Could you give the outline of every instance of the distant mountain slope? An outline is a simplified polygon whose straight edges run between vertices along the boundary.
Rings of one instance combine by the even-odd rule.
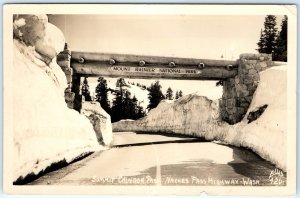
[[[127,79],[125,81],[128,86],[125,86],[124,89],[127,89],[131,94],[131,98],[135,95],[139,102],[140,102],[140,106],[142,106],[144,110],[146,109],[149,103],[148,95],[148,91],[147,90],[142,88],[135,85],[129,84],[134,81],[131,81]],[[88,80],[90,88],[91,95],[95,97],[97,95],[93,92],[95,92],[95,89],[98,83],[97,80],[99,78],[88,78]],[[108,81],[107,82],[108,89],[115,90],[116,88],[116,84],[117,78],[104,78]],[[113,94],[111,90],[109,93],[108,91],[108,98],[111,104],[115,96],[114,97],[114,92]],[[127,82],[129,81],[130,83]]]
[[[197,92],[204,96],[208,97],[209,99],[213,100],[221,98],[222,94],[222,86],[216,86],[216,81],[207,81],[185,80],[174,80],[152,79],[126,79],[125,77],[125,81],[128,85],[128,82],[136,84],[135,85],[129,84],[128,90],[132,93],[132,98],[134,94],[141,103],[140,105],[145,109],[146,109],[149,103],[148,95],[148,91],[140,87],[136,86],[138,82],[139,83],[148,87],[157,80],[159,80],[162,87],[162,91],[164,95],[168,87],[171,87],[173,91],[173,95],[175,96],[176,91],[182,90],[184,95],[191,94]],[[90,87],[90,91],[92,96],[94,95],[95,89],[98,83],[97,80],[99,78],[93,78],[89,77],[88,80]],[[117,78],[111,78],[105,77],[106,81],[107,79],[108,88],[115,90]],[[109,93],[108,98],[112,102],[114,95]]]

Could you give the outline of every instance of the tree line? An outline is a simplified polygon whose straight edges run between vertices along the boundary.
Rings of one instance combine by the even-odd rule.
[[[285,14],[281,22],[281,26],[280,31],[278,31],[276,19],[276,16],[272,15],[267,15],[265,18],[264,25],[264,29],[261,29],[259,41],[257,43],[258,49],[255,49],[260,53],[272,54],[272,60],[275,61],[280,61],[287,62],[287,44],[288,22],[288,18]],[[216,86],[223,86],[223,80],[220,80],[216,82]],[[222,57],[223,59],[223,54]]]
[[[116,122],[123,119],[131,119],[135,120],[145,116],[146,113],[141,104],[138,100],[135,95],[132,96],[130,92],[127,88],[130,84],[135,85],[134,83],[130,83],[126,84],[124,78],[119,78],[116,83],[116,88],[115,90],[108,88],[106,79],[100,76],[97,81],[98,81],[95,91],[95,99],[108,114],[110,114],[112,122]],[[154,82],[148,87],[137,83],[137,86],[144,90],[146,89],[148,91],[148,95],[149,103],[147,107],[148,111],[154,108],[158,105],[161,100],[165,99],[172,100],[174,99],[172,87],[168,88],[165,95],[163,94],[161,89],[162,87],[159,83],[159,81]],[[87,78],[84,79],[82,86],[82,94],[86,101],[92,101],[92,98],[90,94]],[[175,96],[175,100],[183,96],[183,92],[181,90],[177,90]],[[111,105],[108,97],[108,91],[115,95]]]
[[[152,83],[147,89],[149,93],[148,94],[149,104],[147,108],[149,110],[153,109],[154,108],[159,104],[161,100],[165,99],[172,100],[174,99],[173,95],[173,91],[171,87],[168,87],[168,88],[165,95],[163,94],[161,89],[162,87],[159,83],[159,81],[155,81],[155,83]],[[177,91],[179,90],[176,91],[175,99],[177,99],[183,96],[183,92],[181,90]]]
[[[272,15],[268,15],[265,17],[264,28],[265,29],[261,29],[260,38],[257,44],[258,46],[257,52],[262,53],[272,54],[272,60],[277,61],[282,61],[287,62],[287,44],[288,18],[285,14],[281,22],[281,28],[279,32],[276,26],[276,16]]]
[[[125,82],[124,78],[119,78],[116,83],[116,89],[112,91],[108,89],[107,85],[107,81],[103,77],[99,77],[98,80],[98,84],[95,91],[96,95],[96,96],[95,100],[100,103],[101,107],[108,113],[110,114],[112,122],[115,122],[124,119],[131,119],[135,120],[145,116],[145,113],[143,108],[140,104],[140,103],[134,94],[132,98],[130,91],[125,88],[129,86]],[[109,91],[113,92],[114,98],[111,105],[110,106],[110,101],[108,99],[108,93]]]

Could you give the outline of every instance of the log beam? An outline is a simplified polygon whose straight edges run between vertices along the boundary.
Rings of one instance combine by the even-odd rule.
[[[150,65],[169,65],[169,63],[173,62],[177,65],[193,66],[197,66],[201,63],[204,63],[205,66],[219,66],[223,67],[231,64],[234,68],[238,66],[238,60],[218,60],[206,59],[184,58],[173,57],[155,56],[132,55],[128,54],[116,54],[102,53],[84,52],[72,51],[72,62],[82,62],[79,60],[83,60],[85,62],[103,62],[109,64],[113,60],[116,64],[120,63],[121,64],[128,64],[136,66],[140,66],[139,65],[141,61],[145,63],[144,67],[145,66]]]
[[[171,68],[163,66],[135,67],[130,66],[126,65],[121,65],[111,66],[106,64],[100,63],[89,63],[83,64],[77,63],[73,63],[72,65],[74,72],[83,76],[87,76],[94,77],[99,76],[116,77],[139,78],[145,79],[154,78],[154,79],[161,78],[167,79],[198,80],[215,80],[226,79],[237,75],[237,69],[235,68],[228,70],[224,67],[206,67],[202,69],[198,69],[194,67],[179,67]]]
[[[72,52],[71,65],[75,73],[84,76],[100,76],[117,77],[140,78],[160,78],[171,79],[218,80],[233,77],[237,74],[238,61],[215,60],[205,59],[179,58],[169,57],[149,56],[118,54],[90,53],[84,52]]]

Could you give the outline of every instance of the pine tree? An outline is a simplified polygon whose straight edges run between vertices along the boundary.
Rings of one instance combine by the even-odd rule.
[[[87,101],[92,101],[91,95],[90,94],[89,87],[87,79],[87,77],[85,77],[83,83],[81,91],[82,91],[82,95],[84,96],[86,102]]]
[[[183,92],[180,90],[178,94],[179,98],[183,96]]]
[[[124,78],[119,78],[116,83],[116,86],[117,88],[126,86],[127,85]]]
[[[173,99],[173,90],[170,88],[172,87],[168,87],[167,91],[166,92],[166,99],[171,100]]]
[[[177,89],[175,96],[175,99],[178,99],[179,98],[179,94]]]
[[[132,112],[131,119],[135,119],[134,120],[138,118],[137,116],[138,112],[138,101],[135,95],[134,95],[132,99],[131,98],[132,108]]]
[[[145,116],[145,112],[143,108],[140,104],[140,101],[139,104],[137,106],[137,114],[136,119],[137,119],[141,118]]]
[[[137,105],[138,101],[136,97],[131,98],[131,92],[123,88],[122,83],[117,83],[118,86],[121,86],[116,88],[116,95],[114,101],[113,99],[113,104],[111,112],[111,116],[112,122],[116,122],[123,119],[135,119],[133,120],[140,118],[144,116],[143,108]]]
[[[123,78],[119,78],[116,83],[116,88],[114,92],[115,98],[113,99],[111,111],[111,118],[112,122],[115,122],[120,120],[123,119],[124,105],[125,91],[123,88],[124,84],[125,86],[125,81]]]
[[[96,93],[96,101],[98,101],[103,109],[108,113],[110,114],[110,107],[108,98],[107,94],[108,94],[107,82],[103,77],[99,77],[98,80],[98,84],[95,91]]]
[[[269,54],[273,53],[275,46],[275,41],[277,33],[276,22],[276,17],[273,15],[268,15],[265,17],[264,28],[264,29],[261,33],[259,42],[257,43],[258,47],[258,49],[257,49],[259,53],[265,53]]]
[[[122,113],[122,119],[135,119],[136,115],[137,98],[136,100],[135,96],[132,100],[131,98],[131,94],[127,89],[125,92],[125,96],[124,100],[123,109],[124,109]]]
[[[265,35],[263,34],[263,30],[261,29],[259,42],[256,44],[258,45],[258,49],[256,49],[260,52],[258,53],[263,53],[263,51],[266,51],[265,44]]]
[[[158,105],[160,101],[164,99],[164,96],[161,90],[161,84],[160,86],[159,81],[157,81],[153,84],[151,84],[151,86],[149,88],[148,99],[149,97],[149,104],[147,108],[150,110],[154,108]]]
[[[111,110],[111,121],[114,122],[121,120],[123,116],[123,113],[122,113],[124,110],[123,106],[124,98],[123,89],[120,89],[115,91],[115,98],[114,98]]]
[[[285,15],[282,21],[281,25],[281,29],[278,35],[275,43],[275,47],[273,55],[273,60],[276,61],[283,61],[287,62],[287,33],[288,29],[287,25],[288,23],[288,19],[286,15]]]

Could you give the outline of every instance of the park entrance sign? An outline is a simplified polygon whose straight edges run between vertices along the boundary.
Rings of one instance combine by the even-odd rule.
[[[123,54],[108,54],[98,53],[76,52],[72,52],[71,61],[71,65],[75,73],[84,76],[100,76],[134,78],[154,78],[177,79],[212,80],[216,80],[225,79],[237,75],[237,70],[238,62],[236,61],[213,60],[205,59],[194,59],[170,57],[148,56],[143,56]]]
[[[80,87],[81,77],[95,77],[99,76],[131,78],[150,79],[166,79],[189,80],[219,80],[223,86],[223,95],[220,101],[220,111],[222,119],[231,124],[239,122],[246,113],[251,102],[252,98],[260,79],[259,72],[267,68],[275,65],[271,59],[271,55],[267,54],[242,54],[238,60],[217,60],[173,57],[151,56],[147,56],[124,54],[119,54],[97,53],[69,51],[66,44],[64,51],[57,55],[57,61],[66,75],[68,84],[65,94],[66,101],[69,107],[79,111],[81,110],[82,97],[80,91]]]

